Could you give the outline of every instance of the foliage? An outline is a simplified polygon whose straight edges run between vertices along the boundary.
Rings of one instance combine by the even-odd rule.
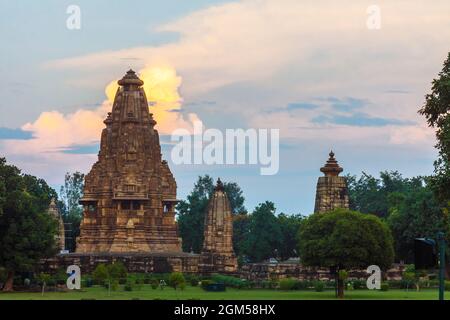
[[[178,272],[174,272],[170,274],[169,279],[169,286],[170,286],[176,290],[177,289],[179,289],[184,290],[184,289],[186,285],[186,281],[182,273]]]
[[[115,262],[107,265],[103,264],[98,264],[92,274],[93,279],[98,284],[104,284],[107,289],[110,285],[112,290],[116,290],[120,282],[126,284],[127,280],[127,272],[126,268],[123,263],[119,262]]]
[[[97,284],[104,283],[109,277],[108,269],[105,264],[101,263],[99,264],[98,264],[92,273],[92,276],[94,280]]]
[[[380,179],[364,173],[359,179],[354,176],[347,176],[349,188],[350,208],[366,213],[371,213],[386,219],[394,237],[396,259],[408,262],[413,262],[414,239],[418,237],[426,237],[435,238],[437,231],[443,231],[450,235],[449,213],[446,209],[446,203],[438,200],[434,195],[430,181],[431,177],[421,177],[403,178],[401,174],[396,171],[390,172],[380,172]]]
[[[76,248],[76,237],[78,237],[80,232],[80,223],[82,218],[83,208],[78,204],[83,194],[84,182],[85,175],[79,172],[70,173],[66,172],[64,184],[60,189],[61,201],[57,202],[61,212],[63,220],[67,229],[66,236],[67,236],[66,245],[66,249],[73,252]]]
[[[385,282],[383,283],[381,283],[380,288],[381,291],[388,291],[389,289],[389,284]]]
[[[218,274],[214,274],[211,278],[214,284],[215,283],[220,283],[226,285],[224,286],[240,289],[246,286],[247,285],[247,281],[241,279],[236,277],[223,275]]]
[[[449,53],[442,70],[439,74],[437,78],[432,81],[431,93],[427,94],[425,103],[418,112],[425,117],[429,126],[436,129],[436,134],[437,142],[436,147],[439,153],[438,158],[434,163],[434,174],[430,179],[430,184],[438,199],[447,203],[450,199],[450,110],[450,53]]]
[[[385,270],[392,264],[394,256],[393,241],[391,233],[387,225],[374,215],[369,215],[345,209],[337,209],[323,214],[314,214],[305,219],[301,226],[299,236],[299,252],[303,264],[312,266],[325,267],[337,266],[339,270],[338,297],[343,298],[344,279],[349,275],[343,270],[362,268],[374,264]]]
[[[280,228],[281,236],[281,244],[278,249],[278,255],[283,261],[291,257],[297,257],[298,255],[297,251],[298,237],[298,231],[303,220],[303,216],[299,215],[287,215],[281,212],[277,218]]]
[[[198,286],[200,279],[197,277],[199,276],[193,275],[191,276],[190,277],[189,282],[191,286],[196,287],[194,286]]]
[[[57,252],[55,238],[57,231],[57,222],[47,212],[51,197],[56,197],[56,192],[48,186],[44,180],[28,175],[23,175],[17,167],[6,164],[5,158],[0,158],[0,265],[8,271],[8,278],[4,290],[12,290],[12,280],[16,271],[32,271],[38,261],[52,255]]]
[[[316,292],[321,292],[323,291],[325,287],[325,283],[321,281],[318,280],[314,282],[314,288]]]
[[[284,278],[279,281],[279,286],[280,290],[293,290],[296,288],[298,281],[298,280],[291,278]]]
[[[234,215],[233,224],[233,245],[235,254],[238,256],[238,263],[241,265],[243,262],[242,256],[245,251],[244,244],[249,235],[250,229],[250,215],[246,213],[241,214]]]
[[[277,256],[277,250],[282,244],[281,240],[282,238],[280,226],[275,215],[275,205],[271,202],[267,201],[257,206],[253,212],[250,219],[249,232],[248,236],[243,245],[243,251],[252,261],[259,262],[265,259]]]
[[[375,264],[384,269],[388,268],[393,262],[393,242],[391,233],[386,224],[376,217],[372,215],[367,215],[357,212],[344,209],[338,209],[324,214],[314,214],[305,219],[300,230],[299,237],[299,250],[302,261],[305,265],[319,266],[324,267],[337,266],[341,269],[364,268],[368,265]]]

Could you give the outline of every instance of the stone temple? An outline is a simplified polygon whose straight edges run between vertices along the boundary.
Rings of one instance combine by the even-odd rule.
[[[315,206],[314,213],[320,213],[327,212],[337,208],[349,208],[349,199],[346,179],[338,175],[344,170],[339,165],[335,157],[335,155],[332,150],[329,154],[329,158],[324,167],[319,170],[324,173],[324,176],[318,178],[316,193]]]
[[[233,244],[233,217],[228,197],[224,189],[224,186],[220,179],[218,179],[214,192],[208,204],[207,211],[205,215],[204,232],[204,240],[201,258],[201,268],[203,272],[236,272],[237,268],[237,260],[234,253]]]
[[[174,207],[176,203],[176,183],[166,161],[162,160],[158,131],[154,128],[156,123],[149,111],[146,95],[142,87],[143,81],[130,69],[123,78],[118,81],[119,87],[116,93],[112,109],[104,122],[106,126],[102,132],[98,159],[85,179],[84,194],[80,202],[85,207],[80,228],[80,235],[77,241],[76,253],[123,252],[181,252],[181,240],[178,236]]]

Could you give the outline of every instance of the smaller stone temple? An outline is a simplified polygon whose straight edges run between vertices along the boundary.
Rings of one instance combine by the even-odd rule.
[[[318,178],[316,193],[315,206],[314,213],[320,213],[327,212],[337,208],[349,208],[349,201],[347,183],[345,178],[338,175],[344,170],[339,165],[335,157],[335,155],[332,150],[329,154],[329,158],[324,166],[319,170],[326,175]]]
[[[204,231],[204,241],[199,268],[203,273],[214,272],[236,272],[237,268],[237,260],[234,253],[232,240],[233,236],[233,218],[229,200],[223,185],[219,177],[214,192],[209,202],[205,216]]]
[[[56,239],[57,245],[59,250],[64,250],[65,248],[65,232],[64,223],[61,215],[59,211],[54,198],[52,198],[48,210],[48,214],[55,218],[58,223],[58,236],[57,234]]]

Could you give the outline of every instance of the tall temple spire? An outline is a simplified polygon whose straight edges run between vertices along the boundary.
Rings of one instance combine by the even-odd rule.
[[[349,203],[348,192],[346,180],[344,177],[340,177],[339,174],[344,170],[339,165],[332,150],[329,152],[329,158],[324,166],[320,168],[320,171],[324,173],[325,176],[318,178],[316,193],[315,207],[314,212],[319,213],[330,211],[337,208],[349,208]]]
[[[325,167],[320,168],[320,171],[324,173],[326,177],[327,176],[338,176],[343,170],[344,169],[340,167],[337,161],[334,156],[335,156],[334,152],[331,150],[329,154],[329,158],[324,166]]]
[[[224,190],[224,186],[222,182],[219,178],[214,189],[214,192],[208,204],[207,211],[205,216],[204,231],[204,240],[200,267],[202,271],[206,273],[215,272],[234,272],[237,268],[237,260],[234,253],[232,240],[233,234],[233,217],[228,197]]]
[[[106,127],[102,130],[99,156],[85,180],[84,195],[80,202],[84,207],[83,218],[76,252],[181,252],[181,240],[177,234],[174,207],[176,201],[176,182],[166,162],[162,158],[158,132],[154,128],[156,123],[150,112],[143,86],[143,82],[131,68],[118,82],[119,86],[115,96],[112,110],[104,121]]]

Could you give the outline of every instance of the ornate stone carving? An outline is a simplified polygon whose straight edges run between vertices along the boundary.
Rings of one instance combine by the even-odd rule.
[[[84,207],[84,214],[80,229],[76,252],[81,253],[110,252],[181,252],[181,240],[177,234],[177,227],[174,217],[174,206],[176,202],[176,182],[166,162],[162,158],[158,132],[154,127],[156,123],[150,112],[145,93],[142,87],[143,81],[139,79],[133,70],[129,70],[123,78],[118,81],[119,87],[116,93],[112,110],[104,121],[105,127],[102,132],[98,159],[85,179],[84,195],[80,202]]]
[[[329,153],[329,158],[325,166],[319,170],[326,175],[323,177],[319,177],[317,184],[315,206],[314,212],[319,213],[330,211],[337,208],[349,208],[348,190],[346,181],[344,177],[340,177],[339,174],[344,170],[338,164],[334,156],[333,150]]]
[[[233,218],[230,206],[229,200],[220,179],[218,179],[214,192],[209,202],[205,216],[204,233],[204,239],[200,269],[202,272],[235,272],[237,269],[237,260],[234,253],[232,240],[233,236]]]

